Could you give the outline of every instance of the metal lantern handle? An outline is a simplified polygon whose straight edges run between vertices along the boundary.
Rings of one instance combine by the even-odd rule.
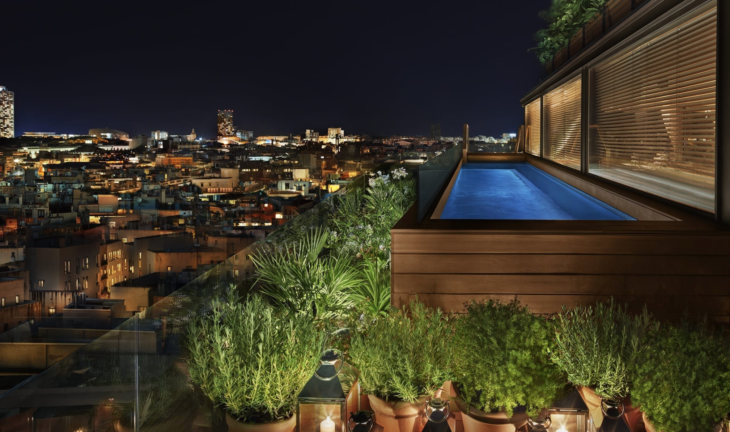
[[[543,421],[528,418],[528,423],[533,431],[548,431],[552,424],[551,416],[548,414]]]
[[[433,423],[441,423],[448,420],[450,413],[449,405],[447,401],[439,398],[434,399],[428,399],[425,412],[428,420]],[[438,411],[443,413],[443,418],[439,419],[435,419],[431,417],[432,412]],[[434,410],[431,402],[435,402],[440,405],[443,405],[443,408]]]
[[[367,432],[370,432],[374,426],[374,420],[375,414],[373,413],[368,415],[368,421],[363,423],[358,423],[352,418],[363,411],[360,411],[356,413],[351,413],[347,423],[347,427],[349,432],[353,432],[355,427],[358,425],[367,425],[368,427]]]
[[[624,415],[625,411],[625,406],[622,400],[608,400],[601,398],[601,410],[605,417],[612,419],[619,419]],[[610,408],[615,408],[619,410],[619,414],[614,416],[609,414],[608,412]]]
[[[344,356],[341,351],[332,349],[327,351],[337,352],[337,360],[332,361],[327,363],[334,365],[339,359],[340,363],[339,366],[331,377],[323,377],[318,374],[316,369],[314,375],[319,379],[323,381],[330,381],[337,377],[341,370],[344,365]],[[320,361],[321,363],[325,363],[321,360]]]

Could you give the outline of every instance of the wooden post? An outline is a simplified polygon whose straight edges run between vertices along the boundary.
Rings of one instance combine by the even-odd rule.
[[[468,157],[469,147],[469,128],[468,124],[464,124],[463,127],[463,146],[464,144],[463,153],[463,157],[462,161],[463,163],[467,163],[468,162],[467,155]]]
[[[723,75],[730,73],[730,24],[730,4],[726,1],[720,1],[717,5],[718,9],[717,20],[717,59],[716,68],[717,79],[716,108],[716,135],[715,140],[716,162],[716,220],[726,225],[730,225],[730,86]]]

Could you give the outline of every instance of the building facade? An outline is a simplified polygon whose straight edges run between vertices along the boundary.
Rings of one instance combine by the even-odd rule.
[[[233,110],[219,110],[218,113],[217,121],[218,139],[235,135],[235,129],[233,123]]]
[[[14,93],[8,90],[5,86],[0,86],[0,138],[14,138]]]

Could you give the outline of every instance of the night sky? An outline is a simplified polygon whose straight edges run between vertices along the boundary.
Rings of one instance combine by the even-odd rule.
[[[540,65],[533,53],[526,50],[534,45],[533,34],[544,25],[537,12],[548,7],[551,0],[398,1],[245,1],[230,2],[200,1],[189,7],[184,2],[149,2],[114,1],[78,2],[40,1],[3,2],[0,83],[16,93],[16,136],[29,131],[85,134],[90,128],[111,127],[137,135],[160,129],[175,134],[188,134],[193,127],[199,135],[214,136],[217,109],[234,109],[234,125],[259,135],[301,133],[306,129],[325,131],[327,127],[342,127],[348,133],[428,135],[431,123],[441,123],[443,135],[460,135],[461,124],[469,122],[472,134],[495,135],[516,131],[524,116],[518,100],[540,81]]]

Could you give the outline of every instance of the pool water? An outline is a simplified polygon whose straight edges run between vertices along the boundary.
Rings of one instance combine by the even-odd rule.
[[[480,164],[463,164],[441,215],[441,219],[536,220],[636,220],[628,215],[544,172],[526,163],[494,163]]]

